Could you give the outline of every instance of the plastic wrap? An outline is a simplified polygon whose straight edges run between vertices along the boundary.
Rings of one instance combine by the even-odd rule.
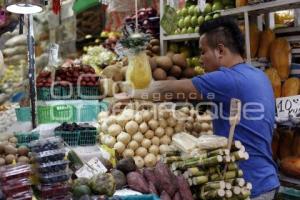
[[[40,140],[32,141],[30,144],[31,151],[35,153],[38,153],[51,150],[55,150],[63,148],[63,140],[59,137],[53,137],[49,138]]]
[[[228,139],[224,137],[213,135],[201,135],[197,140],[197,147],[200,149],[204,150],[204,149],[208,150],[211,149],[215,149],[219,148],[226,147],[228,142]]]
[[[69,161],[67,160],[61,160],[59,161],[52,162],[46,163],[45,163],[38,165],[38,168],[37,166],[39,173],[45,174],[43,173],[52,173],[54,172],[66,170],[69,163]]]
[[[39,179],[42,184],[51,184],[65,182],[69,180],[71,176],[71,172],[67,171],[62,171],[64,172],[59,172],[46,174],[40,175]]]
[[[56,150],[51,150],[38,153],[32,153],[32,155],[37,162],[40,163],[45,163],[59,161],[64,159],[66,151],[65,149],[60,149]]]
[[[44,199],[48,198],[53,197],[53,193],[54,194],[57,196],[67,196],[71,188],[69,184],[65,183],[55,183],[57,184],[46,185],[42,185],[38,186],[38,187],[40,194],[41,198]]]
[[[18,179],[27,178],[29,177],[31,173],[31,169],[30,165],[25,165],[21,164],[23,165],[8,165],[0,168],[0,178],[1,182],[4,182],[9,181],[14,179]]]

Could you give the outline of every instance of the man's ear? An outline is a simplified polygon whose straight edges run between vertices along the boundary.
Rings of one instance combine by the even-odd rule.
[[[225,51],[225,46],[222,44],[218,44],[216,48],[215,49],[215,53],[217,58],[220,59],[224,57]]]

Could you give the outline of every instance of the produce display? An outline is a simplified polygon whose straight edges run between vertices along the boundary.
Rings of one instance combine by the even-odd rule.
[[[25,61],[27,60],[27,38],[25,34],[19,35],[16,34],[5,42],[4,47],[6,48],[3,50],[4,62],[5,64],[12,65],[18,65],[22,60]]]
[[[111,32],[103,31],[100,36],[102,38],[100,39],[105,39],[104,44],[103,42],[103,47],[106,48],[111,51],[114,52],[115,50],[116,45],[121,36],[122,35],[118,32]]]
[[[153,40],[152,38],[146,48],[146,54],[151,57],[160,55],[160,41],[157,39],[153,38]]]
[[[195,156],[181,156],[179,151],[169,152],[162,157],[162,161],[170,167],[174,174],[184,177],[190,187],[194,197],[190,195],[189,199],[197,198],[204,199],[234,198],[243,199],[248,199],[250,196],[252,187],[251,183],[247,183],[243,178],[243,172],[235,162],[242,160],[246,160],[250,157],[246,151],[245,153],[245,147],[238,141],[234,141],[231,153],[228,149],[222,148],[209,148]],[[223,176],[220,172],[225,174]],[[172,197],[171,193],[168,194]]]
[[[15,104],[4,104],[2,108],[4,109],[1,111],[0,112],[0,133],[3,133],[17,121],[16,117],[15,108],[17,108],[17,105]]]
[[[19,164],[15,165],[11,165],[5,166],[0,168],[0,173],[1,187],[3,194],[2,199],[18,199],[31,200],[33,196],[33,193],[31,189],[30,174],[31,176],[31,169],[30,165],[24,164]]]
[[[136,27],[136,18],[138,18],[138,31],[142,33],[148,34],[155,38],[158,38],[159,36],[159,28],[160,28],[159,24],[160,19],[158,15],[156,10],[153,8],[142,8],[138,10],[138,16],[132,15],[125,18],[125,28],[123,29],[127,30],[129,27],[131,31],[134,31]]]
[[[50,138],[33,141],[29,144],[32,152],[33,159],[35,163],[35,170],[39,173],[35,174],[39,181],[38,191],[42,198],[57,198],[61,196],[67,196],[70,188],[67,183],[71,176],[71,172],[69,171],[67,166],[69,162],[64,160],[65,158],[66,151],[65,151],[62,139],[58,137],[50,137]],[[57,188],[59,184],[63,184],[65,188],[60,190]]]
[[[25,146],[21,146],[17,147],[18,140],[17,139],[14,135],[15,134],[3,133],[1,134],[0,143],[0,166],[9,165],[15,163],[19,163],[28,164],[30,161],[29,153],[29,149]]]

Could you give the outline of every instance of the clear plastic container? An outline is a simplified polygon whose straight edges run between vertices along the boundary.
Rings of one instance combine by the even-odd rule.
[[[48,138],[41,140],[32,141],[29,146],[30,146],[32,152],[37,153],[38,153],[51,150],[55,150],[60,149],[64,147],[63,140],[59,137],[51,137],[49,138]]]
[[[46,173],[52,173],[60,171],[66,170],[69,163],[69,161],[67,160],[60,160],[58,161],[46,163],[43,163],[38,166],[38,169],[39,173],[43,174]]]
[[[40,182],[43,184],[51,184],[65,182],[69,180],[71,176],[71,172],[67,171],[62,171],[64,172],[60,172],[47,174],[40,175]]]
[[[30,183],[29,179],[15,179],[13,180],[7,181],[4,185],[3,183],[2,189],[3,193],[8,197],[13,196],[13,195],[21,193],[30,191],[31,187],[31,183]]]
[[[6,200],[32,200],[33,195],[31,190],[27,191],[14,194],[13,195],[8,197],[7,195]]]
[[[59,161],[64,159],[66,151],[65,149],[59,149],[57,150],[51,150],[38,153],[32,153],[32,155],[37,162],[41,164],[41,163],[45,163]]]
[[[64,182],[65,183],[59,183],[48,185],[41,185],[38,187],[40,194],[40,196],[42,199],[51,198],[53,197],[53,194],[55,194],[55,196],[66,196],[68,195],[71,188],[69,184]]]
[[[6,185],[3,183],[10,180],[17,179],[28,178],[29,177],[31,173],[31,169],[30,165],[23,165],[25,164],[20,165],[16,164],[18,165],[11,165],[5,166],[0,168],[0,179],[3,185]]]
[[[61,195],[53,197],[42,199],[45,200],[68,200],[72,199],[72,195],[70,193],[66,195]]]

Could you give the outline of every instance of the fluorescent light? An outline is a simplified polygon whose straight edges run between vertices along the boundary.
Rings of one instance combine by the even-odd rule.
[[[42,0],[6,0],[6,10],[13,13],[20,14],[33,14],[41,12],[43,9],[42,5],[43,6],[44,5]]]

